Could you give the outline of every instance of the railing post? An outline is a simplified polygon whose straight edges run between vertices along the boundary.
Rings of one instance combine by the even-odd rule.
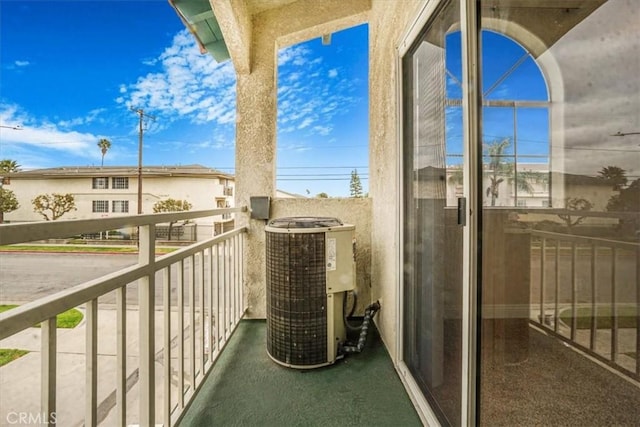
[[[196,388],[196,344],[195,313],[195,267],[196,269],[195,260],[195,256],[191,254],[190,259],[189,288],[189,374],[191,387],[190,388],[190,396],[193,396]]]
[[[171,426],[171,377],[171,315],[171,265],[163,270],[163,302],[164,320],[163,343],[163,354],[164,376],[163,387],[164,391],[163,414],[163,421],[165,426]]]
[[[199,269],[199,298],[200,320],[199,324],[200,328],[200,365],[201,379],[204,380],[205,364],[205,348],[206,342],[205,335],[206,337],[205,328],[205,288],[204,284],[205,280],[205,252],[203,251],[198,254],[200,262]]]
[[[576,242],[572,240],[571,245],[571,252],[572,250],[571,259],[571,308],[572,312],[571,323],[571,329],[570,336],[572,341],[576,341],[577,326],[578,319],[577,306],[578,283],[577,280],[577,270],[576,266],[577,262],[577,250],[578,250]]]
[[[85,398],[86,402],[85,415],[85,426],[95,426],[98,424],[97,417],[97,372],[98,368],[97,363],[97,337],[98,331],[97,327],[98,315],[97,307],[98,303],[98,299],[94,299],[87,302],[86,307],[86,348],[85,352],[86,368],[86,377]]]
[[[126,287],[119,287],[116,291],[116,310],[117,350],[116,387],[116,422],[120,425],[126,425],[126,404],[127,382],[127,353],[126,349],[127,337],[126,326],[127,322],[126,305]]]
[[[597,302],[597,252],[598,248],[596,243],[592,243],[591,250],[591,311],[590,334],[590,348],[592,351],[596,349],[597,329],[597,313],[598,309]]]
[[[559,239],[556,239],[555,250],[555,277],[554,300],[554,331],[557,333],[559,330],[559,299],[560,277],[560,269],[559,265],[560,259],[560,249],[561,247]]]
[[[618,252],[616,246],[612,250],[611,284],[611,361],[615,363],[617,361],[618,343],[617,337],[618,331],[617,301],[617,271],[617,256]]]
[[[546,238],[542,236],[541,240],[540,255],[540,308],[539,321],[542,326],[545,326],[545,309],[544,305],[546,280],[545,279],[546,268],[545,264],[546,250]]]
[[[155,301],[154,297],[155,279],[155,224],[141,226],[139,230],[139,265],[149,267],[147,275],[138,280],[139,318],[140,361],[139,366],[140,388],[139,416],[140,426],[153,426],[155,422],[155,322]]]
[[[635,371],[637,376],[640,376],[640,247],[637,247],[636,250],[636,369]]]
[[[41,390],[41,411],[46,419],[48,425],[56,425],[56,363],[57,349],[56,318],[55,316],[42,322],[41,327],[41,379],[42,383]]]
[[[185,404],[184,399],[184,360],[185,356],[184,343],[184,267],[185,269],[184,260],[180,260],[178,264],[177,279],[177,304],[178,312],[177,316],[178,342],[178,347],[177,351],[178,355],[178,361],[177,365],[178,375],[178,407],[182,410]]]

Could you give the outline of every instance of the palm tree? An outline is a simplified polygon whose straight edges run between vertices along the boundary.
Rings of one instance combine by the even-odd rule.
[[[97,144],[100,149],[102,154],[102,157],[101,168],[104,164],[104,157],[109,149],[111,148],[111,143],[108,139],[102,138]]]
[[[19,171],[21,166],[14,160],[6,159],[2,159],[4,160],[0,160],[0,172],[17,172]]]
[[[491,198],[491,206],[495,206],[495,202],[499,195],[499,187],[502,182],[504,182],[504,176],[509,176],[512,169],[504,159],[504,152],[510,144],[510,140],[506,138],[501,141],[495,141],[485,145],[486,155],[489,159],[487,166],[489,177],[489,185],[486,190],[486,196]]]
[[[598,173],[600,178],[610,183],[615,191],[619,191],[626,185],[628,181],[626,175],[626,171],[618,166],[606,166],[601,169]]]

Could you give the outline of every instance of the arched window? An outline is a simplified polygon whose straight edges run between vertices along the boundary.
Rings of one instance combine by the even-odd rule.
[[[546,207],[550,205],[549,179],[550,171],[549,93],[543,73],[530,52],[507,36],[490,30],[482,30],[483,51],[482,64],[482,134],[484,175],[483,180],[486,204],[493,206]],[[448,172],[448,205],[453,205],[461,195],[462,163],[462,66],[460,58],[460,31],[447,34],[446,41],[446,157]]]

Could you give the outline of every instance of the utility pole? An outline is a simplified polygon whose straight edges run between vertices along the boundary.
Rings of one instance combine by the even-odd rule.
[[[155,121],[155,117],[144,113],[144,109],[137,109],[131,108],[131,110],[139,116],[139,133],[138,156],[137,185],[137,213],[142,215],[142,161],[143,139],[143,120],[145,116]]]

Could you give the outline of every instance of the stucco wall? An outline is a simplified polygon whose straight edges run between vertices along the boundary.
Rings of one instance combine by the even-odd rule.
[[[276,48],[331,32],[362,21],[362,12],[367,12],[369,22],[370,58],[369,77],[370,99],[370,194],[372,198],[357,201],[336,199],[288,200],[273,200],[272,217],[310,214],[336,216],[347,222],[353,222],[359,230],[359,257],[371,251],[370,272],[363,265],[358,267],[360,291],[364,302],[380,299],[383,307],[377,318],[377,323],[391,355],[396,358],[396,341],[398,272],[402,268],[397,264],[398,242],[398,217],[399,195],[397,161],[399,151],[398,132],[400,121],[397,111],[397,47],[401,37],[417,14],[424,0],[363,0],[352,2],[335,0],[322,2],[312,1],[300,1],[279,9],[262,13],[253,17],[251,64],[251,74],[238,76],[237,93],[236,174],[237,184],[237,205],[248,205],[250,196],[273,196],[275,189],[276,144],[275,140],[276,112]],[[249,317],[261,318],[265,316],[264,257],[264,221],[245,220],[251,231],[246,246],[247,262],[245,275]],[[370,294],[365,293],[369,280],[371,285]],[[365,203],[361,210],[353,203]],[[370,236],[366,236],[365,229],[370,229]],[[372,215],[367,220],[364,212]],[[367,250],[366,241],[372,242]]]
[[[380,300],[383,308],[377,317],[376,322],[392,359],[396,359],[398,279],[402,266],[398,264],[399,237],[398,228],[398,212],[401,190],[398,185],[398,172],[397,163],[401,144],[397,137],[401,123],[398,113],[398,93],[397,47],[402,36],[416,16],[423,1],[415,0],[373,0],[370,13],[369,32],[370,45],[369,49],[370,143],[370,194],[373,200],[372,209],[372,243],[371,298]]]
[[[365,21],[370,5],[369,0],[352,0],[348,2],[341,0],[300,0],[281,7],[254,15],[252,19],[251,58],[250,74],[238,73],[236,88],[237,99],[236,130],[236,206],[249,206],[251,196],[275,196],[276,169],[277,79],[277,54],[278,48],[327,34]],[[251,229],[244,249],[248,259],[245,270],[249,310],[248,317],[260,318],[265,316],[264,221],[251,220],[246,216],[240,216],[238,225],[246,225]]]

